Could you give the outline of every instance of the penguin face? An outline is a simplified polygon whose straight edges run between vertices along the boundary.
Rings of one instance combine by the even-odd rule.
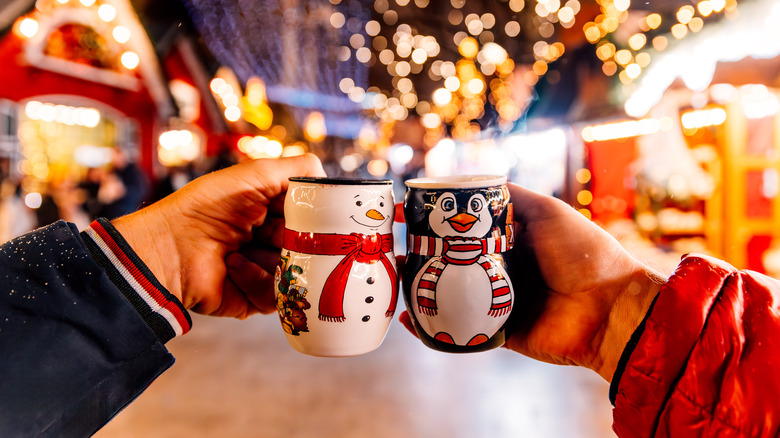
[[[490,209],[484,195],[478,192],[465,192],[459,193],[445,192],[439,196],[433,209],[430,213],[428,218],[431,229],[440,237],[468,237],[479,238],[488,234],[492,225],[492,218]]]
[[[352,221],[359,225],[375,230],[387,222],[392,215],[392,211],[394,207],[392,202],[387,200],[383,195],[370,196],[368,193],[362,192],[355,195],[346,207],[346,213]]]

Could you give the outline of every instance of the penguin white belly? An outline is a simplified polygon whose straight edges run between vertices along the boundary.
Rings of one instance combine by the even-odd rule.
[[[450,336],[456,345],[467,345],[472,338],[481,334],[490,338],[499,330],[509,315],[494,317],[489,315],[492,304],[492,286],[486,270],[480,264],[475,263],[470,265],[459,265],[449,264],[444,267],[437,282],[435,299],[437,308],[437,314],[433,316],[421,314],[418,306],[414,306],[414,311],[418,321],[425,331],[432,337],[444,332]]]

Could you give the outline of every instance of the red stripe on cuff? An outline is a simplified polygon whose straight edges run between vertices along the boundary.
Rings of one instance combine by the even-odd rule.
[[[181,326],[183,333],[187,333],[191,328],[189,323],[179,307],[168,299],[155,287],[150,282],[140,271],[136,265],[130,260],[110,235],[99,222],[95,221],[90,226],[101,238],[106,244],[115,256],[130,273],[135,280],[140,284],[143,289],[159,306],[164,308],[170,312]]]

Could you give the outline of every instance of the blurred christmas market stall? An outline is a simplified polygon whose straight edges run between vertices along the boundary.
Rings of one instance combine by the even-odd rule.
[[[25,194],[43,193],[54,181],[83,179],[88,169],[108,165],[114,149],[122,149],[156,180],[174,168],[214,168],[216,162],[316,152],[330,174],[404,179],[424,174],[499,173],[536,190],[561,197],[589,218],[605,225],[628,223],[639,238],[673,252],[704,251],[726,258],[735,265],[780,275],[779,138],[777,128],[780,6],[769,0],[634,1],[626,0],[202,0],[8,0],[0,10],[0,81],[0,168],[5,176],[22,177]]]

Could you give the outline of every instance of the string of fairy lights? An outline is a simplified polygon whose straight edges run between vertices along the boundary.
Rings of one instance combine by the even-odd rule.
[[[627,96],[633,89],[633,83],[651,63],[653,54],[664,51],[670,44],[702,29],[707,21],[736,12],[736,0],[702,0],[694,5],[685,4],[676,9],[655,12],[642,7],[631,9],[631,0],[600,0],[582,18],[583,5],[577,0],[518,0],[483,2],[452,0],[441,2],[426,0],[375,0],[372,5],[374,17],[360,28],[352,27],[352,34],[337,53],[341,62],[356,60],[370,67],[382,64],[390,78],[390,86],[363,86],[349,77],[342,78],[338,86],[350,99],[361,104],[382,122],[391,123],[403,120],[416,113],[430,133],[430,141],[435,141],[442,126],[450,126],[449,134],[455,139],[466,140],[475,138],[484,127],[475,122],[486,115],[486,104],[499,127],[511,126],[522,114],[525,103],[517,100],[518,89],[534,86],[548,71],[548,65],[562,57],[568,50],[560,34],[572,30],[581,32],[581,40],[594,45],[604,74],[618,78]],[[446,17],[443,23],[451,28],[451,38],[443,39],[427,34],[415,25],[418,16],[433,13]],[[348,0],[329,0],[335,6],[330,18],[331,26],[341,29],[351,20],[338,8]],[[510,52],[504,43],[521,38],[528,40],[527,44]],[[424,92],[417,85],[421,79],[435,82],[438,86]],[[480,12],[478,8],[492,5],[492,11]],[[415,17],[412,22],[405,22],[403,17]]]
[[[676,9],[666,12],[667,17],[658,12],[644,12],[629,24],[637,28],[621,39],[616,34],[622,25],[629,21],[630,0],[599,0],[601,12],[595,19],[584,24],[583,31],[588,41],[597,46],[596,54],[602,62],[602,71],[608,76],[617,75],[620,81],[625,87],[625,93],[629,95],[633,88],[632,84],[641,76],[643,69],[649,66],[652,60],[652,52],[664,52],[674,41],[684,39],[687,35],[697,33],[703,29],[707,21],[735,14],[737,9],[737,0],[700,0],[695,5],[685,4]]]
[[[548,73],[548,66],[565,56],[572,44],[593,43],[604,74],[618,79],[625,95],[629,95],[654,56],[685,36],[699,32],[708,21],[736,13],[737,0],[703,0],[671,9],[666,2],[662,10],[654,11],[651,4],[632,5],[630,0],[485,0],[306,0],[305,11],[295,2],[263,2],[260,11],[239,2],[235,8],[215,8],[213,3],[189,2],[197,27],[204,33],[212,50],[222,62],[232,68],[249,92],[251,79],[261,79],[278,98],[290,99],[293,107],[308,94],[287,92],[295,86],[329,95],[340,92],[370,116],[389,125],[417,115],[428,132],[425,143],[433,145],[444,133],[457,140],[476,139],[488,126],[509,130],[524,113],[530,88]],[[91,0],[38,0],[36,11],[17,20],[16,31],[29,39],[37,33],[36,14],[46,13],[56,5],[79,5],[93,10],[109,26],[115,21],[116,10],[110,2]],[[110,34],[120,46],[131,39],[128,28],[116,24]],[[127,69],[138,67],[138,56],[131,50],[122,51],[119,62]],[[285,33],[286,23],[308,23],[306,35]],[[244,38],[231,42],[237,29],[249,36],[258,35],[260,44],[249,44]],[[235,112],[225,117],[251,117],[252,111]],[[281,40],[270,39],[269,32],[279,32]],[[563,37],[578,32],[580,39]],[[295,56],[285,52],[294,49]]]

